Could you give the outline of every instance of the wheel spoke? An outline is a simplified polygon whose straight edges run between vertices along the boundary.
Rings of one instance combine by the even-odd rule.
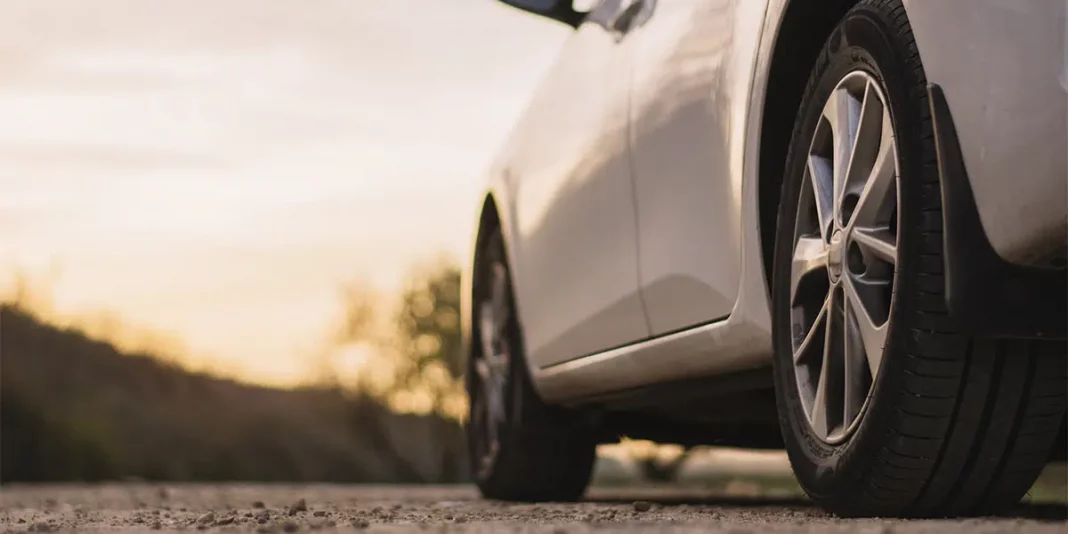
[[[498,263],[493,266],[493,286],[491,295],[495,325],[495,331],[498,335],[502,334],[508,322],[509,314],[508,289],[507,286],[507,272],[503,264]]]
[[[484,391],[477,395],[472,395],[471,402],[471,423],[474,424],[482,425],[483,429],[488,420],[488,411],[486,407]]]
[[[860,412],[869,390],[867,379],[867,365],[864,345],[857,325],[856,312],[851,301],[846,298],[845,305],[844,338],[844,371],[845,379],[843,420],[849,425]]]
[[[479,320],[479,336],[481,343],[482,354],[484,357],[494,353],[496,349],[495,342],[498,334],[496,320],[494,316],[494,305],[490,302],[483,302],[480,307]]]
[[[489,363],[483,358],[477,358],[475,362],[475,369],[476,373],[480,379],[481,383],[484,384],[488,382],[491,376],[491,371]]]
[[[835,386],[838,381],[836,359],[839,353],[834,349],[839,336],[835,333],[835,310],[836,290],[832,287],[827,299],[825,309],[823,354],[817,386],[810,415],[810,422],[814,431],[825,440],[833,428],[831,419],[835,403]]]
[[[883,131],[882,119],[884,112],[882,102],[877,95],[870,81],[866,86],[859,113],[858,123],[845,173],[845,181],[842,193],[859,192],[864,185],[873,167],[880,148]]]
[[[803,279],[817,273],[825,273],[827,266],[827,247],[822,238],[812,237],[801,237],[796,245],[791,268],[791,285],[790,292],[792,304],[796,305],[798,297],[798,289]]]
[[[492,422],[500,422],[504,420],[504,414],[503,397],[500,390],[499,377],[494,377],[486,383],[485,393],[487,400],[487,407],[489,418]]]
[[[896,143],[889,115],[884,109],[881,114],[880,136],[879,148],[872,165],[865,175],[862,190],[846,228],[857,226],[874,226],[885,222],[896,203],[896,182],[897,168]]]
[[[807,172],[809,176],[809,182],[813,190],[813,194],[820,226],[820,236],[825,243],[829,242],[829,233],[833,217],[833,184],[833,164],[826,158],[810,155],[808,159]]]
[[[827,119],[832,129],[834,157],[833,166],[833,207],[834,213],[840,213],[840,204],[846,172],[848,168],[860,117],[861,103],[851,95],[846,88],[838,88],[833,92],[824,108],[823,114]]]
[[[887,229],[877,229],[855,228],[852,234],[853,240],[865,251],[883,261],[892,265],[896,265],[897,257],[897,248],[895,236]]]
[[[885,320],[882,324],[877,324],[869,311],[866,303],[878,299],[862,297],[862,291],[858,291],[858,283],[853,277],[848,275],[843,277],[845,290],[845,297],[854,311],[854,315],[871,375],[874,379],[877,375],[885,346],[887,327]],[[870,283],[869,291],[887,282]]]
[[[824,333],[829,304],[829,294],[813,322],[806,335],[796,349],[793,356],[794,363],[798,363],[807,356],[811,355],[814,348],[814,344],[818,342],[820,335]]]
[[[484,426],[485,446],[486,452],[489,452],[495,445],[498,439],[498,424],[503,420],[498,418],[498,415],[495,409],[495,402],[494,397],[489,391],[487,386],[483,391]]]
[[[810,423],[816,434],[822,438],[826,438],[829,431],[826,397],[828,388],[827,383],[827,364],[826,358],[821,370],[810,416]]]
[[[491,452],[497,441],[497,427],[492,418],[489,408],[484,389],[481,394],[477,395],[472,399],[471,420],[470,424],[478,430],[477,437],[474,441],[479,453],[480,460],[483,461]]]

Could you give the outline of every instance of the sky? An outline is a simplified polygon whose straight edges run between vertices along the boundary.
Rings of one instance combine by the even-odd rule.
[[[11,280],[19,274],[48,289],[57,318],[110,312],[128,323],[180,339],[193,366],[209,367],[254,382],[289,385],[307,378],[309,356],[320,345],[339,314],[339,285],[361,279],[386,292],[399,290],[411,266],[445,253],[461,258],[472,234],[478,192],[490,162],[567,37],[568,28],[509,9],[492,0],[183,0],[5,0],[0,11],[0,277]]]

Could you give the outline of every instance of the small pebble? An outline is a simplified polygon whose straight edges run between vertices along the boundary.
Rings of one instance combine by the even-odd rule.
[[[302,498],[297,501],[290,506],[288,510],[288,515],[292,516],[299,512],[305,512],[308,510],[306,500]]]
[[[633,504],[633,509],[638,512],[645,512],[649,511],[652,507],[652,503],[645,501],[635,501]]]
[[[367,529],[370,525],[368,521],[361,519],[352,522],[351,525],[353,528],[360,529]]]
[[[215,522],[215,525],[219,526],[224,525],[228,525],[233,523],[235,519],[234,517],[230,516],[231,517],[226,517],[222,518]]]
[[[282,530],[287,533],[295,532],[300,528],[297,524],[291,521],[286,521],[282,526]]]
[[[252,503],[252,507],[256,509],[261,509],[265,508],[265,503],[262,501],[255,501]]]
[[[216,517],[214,513],[210,511],[198,518],[196,522],[199,524],[209,524],[214,522]]]
[[[322,510],[318,510],[313,513],[313,516],[318,517],[325,517],[327,514],[327,512]]]

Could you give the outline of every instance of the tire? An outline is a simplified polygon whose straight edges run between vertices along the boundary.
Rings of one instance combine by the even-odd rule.
[[[924,72],[901,0],[863,0],[842,19],[820,54],[804,93],[787,160],[777,224],[772,286],[776,392],[781,430],[790,460],[800,484],[817,504],[839,516],[938,517],[1002,513],[1016,505],[1045,465],[1065,415],[1066,347],[1064,341],[989,339],[962,335],[947,312],[944,295],[941,196]],[[835,405],[816,401],[833,398],[830,385],[819,398],[819,381],[804,373],[818,365],[801,363],[822,334],[826,346],[836,346],[835,324],[843,325],[841,364],[833,364],[838,353],[824,351],[818,376],[844,374],[844,406],[857,409],[848,392],[857,388],[855,354],[864,343],[863,335],[848,337],[859,309],[855,299],[842,306],[844,319],[838,319],[832,260],[827,263],[828,304],[808,329],[805,318],[814,314],[798,304],[805,279],[794,257],[802,224],[813,216],[800,208],[821,203],[804,188],[815,188],[822,171],[810,170],[809,161],[819,142],[826,102],[854,71],[864,73],[881,92],[866,93],[883,98],[896,143],[896,201],[884,235],[894,238],[894,265],[885,282],[864,287],[890,288],[881,299],[888,301],[881,360],[867,368],[870,389],[854,421],[850,408],[843,409],[839,434],[828,430]],[[870,257],[861,252],[855,264],[851,252],[858,235],[845,233],[838,266],[841,284],[866,275]],[[820,232],[825,228],[823,216],[816,214]],[[827,244],[829,259],[839,250]],[[825,316],[823,334],[815,325]],[[797,331],[813,333],[799,341]],[[864,357],[876,352],[864,347]],[[854,275],[854,264],[864,275]]]
[[[484,497],[492,499],[533,502],[553,501],[564,502],[580,500],[590,480],[595,460],[596,441],[594,432],[581,413],[544,404],[533,388],[524,358],[520,326],[516,318],[511,283],[503,241],[498,231],[487,237],[476,263],[472,316],[479,318],[482,304],[489,303],[494,311],[488,314],[496,318],[505,317],[494,330],[501,333],[492,340],[493,348],[486,348],[479,342],[472,343],[466,382],[471,409],[467,428],[469,457],[477,486]],[[489,361],[484,354],[490,350],[497,354],[506,354],[507,364],[496,367],[500,372],[487,379],[488,365],[480,372],[480,362]],[[498,384],[501,411],[496,417],[485,411],[490,404],[486,399],[495,394],[484,387],[487,382]],[[477,319],[473,322],[472,339],[482,341],[483,329],[490,330],[489,326]]]

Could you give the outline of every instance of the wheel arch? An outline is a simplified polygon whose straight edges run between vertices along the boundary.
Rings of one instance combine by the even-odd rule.
[[[481,259],[481,255],[488,237],[493,231],[501,229],[500,216],[496,201],[492,192],[488,192],[483,196],[475,228],[474,239],[470,247],[463,269],[461,277],[461,329],[463,358],[468,359],[472,357],[472,351],[477,349],[477,345],[473,341],[475,330],[473,311],[475,273]]]
[[[488,191],[484,197],[481,206],[476,235],[475,250],[475,256],[474,260],[477,261],[479,255],[485,243],[485,239],[495,230],[502,230],[501,223],[500,211],[497,206],[497,202],[493,193]]]
[[[796,118],[808,79],[820,51],[838,23],[859,0],[790,0],[786,7],[776,29],[769,67],[766,89],[761,119],[758,186],[758,201],[761,255],[765,281],[770,292],[772,288],[772,263],[779,201],[786,158]]]
[[[473,239],[461,278],[461,332],[463,357],[470,358],[477,345],[473,343],[475,332],[473,309],[475,271],[481,260],[481,256],[489,236],[496,231],[500,231],[505,250],[513,296],[513,312],[522,326],[522,308],[520,299],[519,274],[516,268],[516,254],[508,203],[502,202],[507,197],[506,184],[498,184],[486,191],[482,198]],[[529,359],[523,358],[533,379],[535,375]],[[525,340],[521,335],[520,342],[525,346]]]

